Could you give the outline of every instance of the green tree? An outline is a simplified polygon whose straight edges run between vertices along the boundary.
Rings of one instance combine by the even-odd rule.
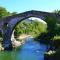
[[[60,9],[59,11],[58,9],[53,12],[59,14],[60,14]]]
[[[11,15],[16,15],[17,13],[18,12],[15,12],[11,13]]]
[[[46,31],[46,27],[45,29],[46,26],[41,23],[37,20],[36,20],[31,23],[32,22],[28,22],[24,20],[25,21],[20,22],[16,27],[15,29],[15,33],[18,35],[19,34],[29,34],[35,37],[39,35],[39,33]]]
[[[10,15],[10,14],[4,7],[0,7],[0,18]]]
[[[55,29],[57,21],[56,17],[51,17],[53,16],[49,17],[46,17],[45,21],[46,21],[48,29],[49,30],[53,31]]]

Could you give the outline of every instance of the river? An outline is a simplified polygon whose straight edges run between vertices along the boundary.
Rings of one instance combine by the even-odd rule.
[[[2,52],[4,51],[0,52],[0,60],[44,60],[44,53],[49,49],[46,47],[49,47],[41,43],[34,41],[34,39],[32,38],[26,38],[26,39],[25,43],[21,46],[21,49],[20,47],[18,51],[9,51],[11,52],[6,51]]]

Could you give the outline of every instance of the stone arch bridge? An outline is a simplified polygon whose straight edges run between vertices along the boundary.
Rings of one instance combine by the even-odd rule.
[[[17,23],[21,22],[21,21],[30,17],[35,17],[39,18],[43,20],[45,20],[46,16],[55,16],[60,24],[60,15],[58,14],[46,12],[39,11],[31,10],[32,11],[27,11],[19,14],[13,15],[15,16],[11,16],[5,17],[0,19],[0,34],[1,32],[4,36],[3,37],[3,46],[5,50],[12,50],[11,36],[14,28],[15,27]],[[5,27],[6,25],[6,29]]]

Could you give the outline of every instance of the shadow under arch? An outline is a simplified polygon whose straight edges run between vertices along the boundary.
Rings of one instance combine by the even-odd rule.
[[[51,14],[49,15],[49,13],[46,13],[34,11],[30,11],[30,12],[21,13],[20,16],[14,17],[11,19],[10,20],[8,23],[7,30],[6,28],[5,34],[3,40],[3,46],[5,50],[12,50],[12,49],[11,36],[14,29],[17,24],[22,21],[30,17],[34,17],[42,19],[44,22],[47,15],[48,16],[52,15]]]

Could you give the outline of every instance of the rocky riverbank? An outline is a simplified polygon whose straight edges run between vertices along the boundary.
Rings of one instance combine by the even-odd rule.
[[[31,37],[31,35],[23,34],[19,36],[16,38],[15,39],[14,34],[12,34],[11,39],[12,44],[13,48],[16,48],[22,45],[23,43],[24,45],[24,43],[26,39],[26,38]],[[3,48],[2,43],[0,43],[0,51],[3,51],[4,50],[4,46]]]
[[[23,35],[21,35],[16,38],[14,38],[14,35],[11,39],[13,48],[16,48],[22,45],[23,43],[24,45],[25,40],[27,37],[31,37],[31,35],[21,34]]]

